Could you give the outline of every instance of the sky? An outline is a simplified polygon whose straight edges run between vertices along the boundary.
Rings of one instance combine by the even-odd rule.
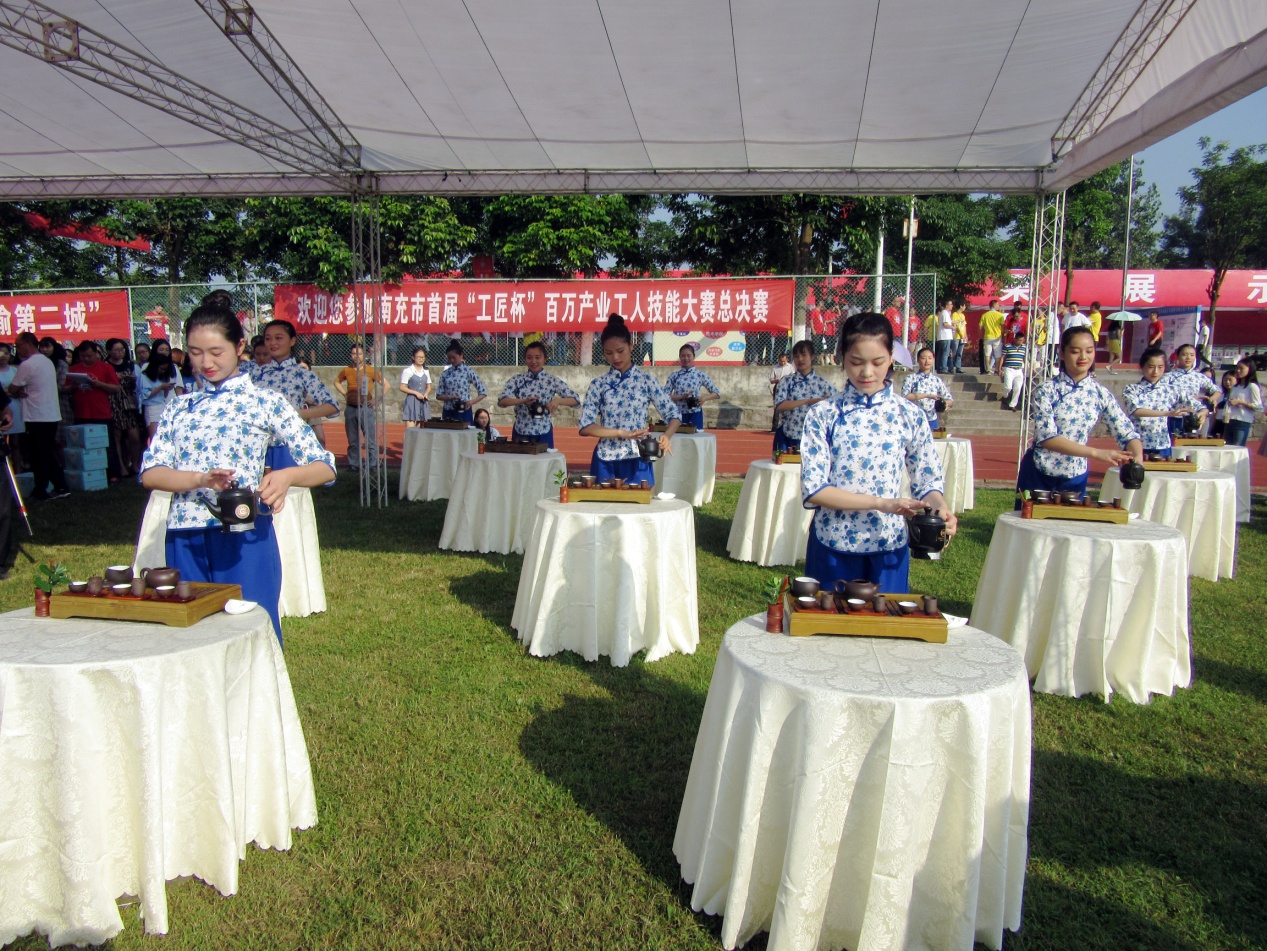
[[[1263,89],[1239,101],[1137,154],[1144,162],[1143,178],[1147,182],[1157,184],[1160,194],[1163,214],[1172,215],[1179,210],[1178,187],[1192,183],[1190,169],[1201,165],[1201,150],[1196,143],[1203,135],[1215,141],[1227,141],[1234,147],[1267,143],[1267,89]]]

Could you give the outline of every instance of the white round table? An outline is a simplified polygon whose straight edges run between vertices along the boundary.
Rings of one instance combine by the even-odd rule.
[[[1188,687],[1191,681],[1188,607],[1187,544],[1178,529],[1138,519],[1122,524],[1023,518],[1008,512],[997,520],[975,595],[971,624],[1004,640],[1022,653],[1036,691],[1066,696],[1096,693],[1108,701],[1117,690],[1136,703],[1148,703],[1150,693],[1171,695],[1176,687]]]
[[[462,453],[476,450],[478,444],[474,427],[463,430],[429,429],[424,427],[410,427],[405,430],[403,441],[398,495],[400,499],[429,501],[449,498]]]
[[[1211,470],[1192,472],[1148,471],[1142,488],[1136,491],[1128,508],[1146,520],[1177,528],[1187,540],[1189,571],[1192,575],[1212,581],[1235,576],[1237,494],[1235,477],[1232,473]],[[1098,498],[1108,500],[1124,496],[1117,466],[1106,471]]]
[[[1195,462],[1199,471],[1213,470],[1233,473],[1236,480],[1237,504],[1237,522],[1247,522],[1251,521],[1251,467],[1249,449],[1242,446],[1205,447],[1201,446],[1181,446],[1172,448],[1172,457],[1176,460],[1190,460]]]
[[[965,438],[948,437],[944,439],[934,439],[933,444],[943,466],[945,483],[944,496],[952,511],[957,513],[972,509],[975,503],[975,476],[971,441]],[[910,492],[910,480],[904,469],[901,478],[901,493],[907,496]]]
[[[712,433],[676,434],[671,441],[672,454],[653,463],[656,490],[672,493],[676,498],[686,501],[695,506],[704,505],[711,501],[714,493],[717,457],[717,439]]]
[[[801,498],[801,466],[797,464],[777,465],[770,460],[763,459],[752,462],[746,474],[727,543],[728,554],[735,560],[753,562],[761,566],[784,565],[791,566],[805,559],[809,532],[813,511],[804,508]]]
[[[317,815],[308,755],[284,659],[266,612],[258,608],[239,616],[216,614],[190,627],[77,619],[35,619],[31,609],[7,613],[0,620],[0,815],[6,856],[0,866],[0,946],[34,929],[48,935],[51,945],[105,942],[123,929],[115,900],[124,895],[138,896],[147,933],[168,932],[165,880],[193,874],[226,895],[234,894],[248,843],[285,850],[291,845],[291,830],[312,827]]]
[[[311,490],[306,487],[290,487],[287,492],[287,500],[281,511],[274,514],[273,525],[282,564],[282,584],[279,608],[279,617],[302,617],[325,611],[327,607],[320,557],[320,545]],[[133,570],[166,565],[165,541],[166,527],[172,493],[161,490],[152,490],[143,517],[133,562]]]
[[[526,551],[511,623],[531,655],[545,657],[566,649],[579,653],[590,662],[607,655],[614,666],[626,666],[633,655],[645,648],[648,663],[674,652],[693,654],[699,641],[695,539],[693,509],[689,503],[675,499],[648,504],[539,501]]]
[[[560,473],[566,476],[566,458],[557,452],[547,452],[534,455],[480,452],[461,453],[458,471],[447,507],[439,547],[446,550],[510,553],[523,553],[535,515],[535,503],[540,500],[558,496],[559,488],[555,480]]]
[[[700,725],[673,845],[685,881],[693,884],[692,908],[723,916],[722,945],[731,949],[768,930],[768,949],[971,949],[974,940],[1000,948],[1003,930],[1020,928],[1027,853],[1031,739],[1030,694],[1021,656],[997,639],[968,627],[954,628],[945,645],[898,639],[840,636],[790,637],[765,633],[763,614],[731,626],[721,643]]]

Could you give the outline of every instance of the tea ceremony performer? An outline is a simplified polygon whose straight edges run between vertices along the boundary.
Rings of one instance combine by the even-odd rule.
[[[836,388],[813,371],[813,346],[807,341],[799,341],[793,348],[793,361],[795,372],[786,376],[778,383],[775,393],[775,414],[781,417],[774,444],[776,450],[789,449],[799,444],[806,415],[809,407],[836,394]]]
[[[1176,351],[1178,366],[1167,372],[1163,378],[1164,382],[1183,396],[1195,399],[1203,399],[1213,405],[1213,400],[1222,395],[1219,386],[1211,379],[1197,369],[1197,350],[1193,344],[1188,343],[1180,346]],[[1183,433],[1183,422],[1177,418],[1172,418],[1168,428],[1171,434]],[[1197,412],[1198,428],[1204,423],[1209,411],[1203,407]]]
[[[954,403],[949,390],[934,370],[935,355],[932,349],[925,347],[918,351],[918,372],[907,374],[902,386],[902,396],[916,405],[921,409],[927,420],[931,430],[940,430],[939,414],[936,406],[937,400],[943,400],[946,409]]]
[[[487,397],[486,386],[464,360],[464,352],[461,343],[455,339],[447,347],[446,356],[450,365],[441,374],[438,381],[436,398],[443,403],[442,420],[466,422],[469,426],[473,421],[473,407]],[[469,399],[472,386],[478,394],[475,400]]]
[[[1088,326],[1072,326],[1062,333],[1060,351],[1061,369],[1056,377],[1039,385],[1033,395],[1034,440],[1021,461],[1017,484],[1019,509],[1021,491],[1036,489],[1085,492],[1088,475],[1088,459],[1092,457],[1116,466],[1133,460],[1143,462],[1143,447],[1139,434],[1110,391],[1094,380],[1095,341]],[[1093,429],[1102,418],[1121,449],[1097,449],[1085,445]]]
[[[591,382],[584,400],[579,422],[579,434],[599,439],[591,460],[591,473],[601,482],[620,477],[630,482],[646,481],[654,485],[654,473],[651,463],[640,456],[636,440],[648,433],[647,405],[654,405],[666,421],[666,430],[658,439],[661,452],[671,454],[671,438],[680,425],[680,413],[666,390],[649,373],[632,365],[632,337],[621,315],[612,313],[600,337],[603,353],[611,369]]]
[[[838,349],[847,381],[842,391],[808,410],[801,438],[803,504],[818,508],[810,527],[805,572],[828,588],[837,580],[862,579],[877,583],[885,592],[909,592],[909,553],[906,520],[930,505],[945,521],[948,539],[957,532],[957,520],[943,496],[944,474],[925,415],[915,404],[897,395],[888,379],[893,360],[893,327],[882,314],[860,313],[844,321]],[[902,469],[906,470],[915,498],[900,497]]]
[[[263,341],[270,359],[264,366],[253,362],[245,365],[254,384],[282,395],[303,420],[311,425],[312,421],[335,417],[339,413],[335,396],[314,372],[299,365],[291,355],[297,336],[293,324],[285,320],[273,320],[264,327]],[[268,451],[265,467],[273,469],[286,468],[294,464],[285,445],[278,440],[274,440]]]
[[[1193,397],[1184,395],[1165,382],[1166,366],[1166,355],[1160,347],[1149,347],[1140,357],[1141,381],[1126,386],[1124,393],[1127,412],[1135,420],[1145,452],[1168,460],[1171,456],[1171,438],[1168,427],[1169,419],[1200,412],[1200,406]]]
[[[554,448],[552,414],[561,406],[577,407],[581,405],[580,396],[560,378],[546,372],[547,352],[544,342],[537,340],[525,346],[524,355],[527,372],[512,377],[508,380],[498,401],[500,407],[516,407],[512,437],[542,443]]]
[[[692,425],[698,430],[704,430],[703,402],[720,400],[719,389],[709,376],[694,366],[696,351],[694,345],[687,343],[679,349],[680,370],[675,371],[667,378],[665,386],[681,413],[683,425]]]
[[[213,304],[198,307],[185,323],[186,350],[205,387],[201,392],[179,396],[168,402],[142,464],[142,485],[173,493],[166,534],[167,565],[180,569],[182,580],[240,584],[244,598],[258,603],[269,613],[280,644],[282,637],[278,607],[282,583],[281,561],[270,515],[258,515],[251,529],[225,532],[205,504],[236,480],[242,486],[258,490],[260,501],[275,512],[284,507],[289,487],[331,484],[336,477],[334,456],[322,448],[311,430],[281,395],[255,386],[248,375],[239,371],[239,359],[246,348],[241,324],[230,310]],[[274,437],[282,440],[296,465],[264,473],[266,451]]]

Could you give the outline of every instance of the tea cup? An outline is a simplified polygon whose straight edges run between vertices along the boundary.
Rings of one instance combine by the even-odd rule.
[[[586,488],[593,488],[597,480],[595,476],[591,475],[583,475],[581,479],[582,486]]]
[[[836,608],[835,592],[823,590],[819,594],[819,602],[821,609],[834,612]]]
[[[912,601],[898,601],[898,610],[904,615],[909,615],[914,613],[918,607],[917,603]]]
[[[157,597],[159,598],[166,599],[171,597],[175,591],[175,585],[161,585],[154,589]]]
[[[624,487],[626,480],[622,478],[612,478],[612,484],[615,488],[619,489]]]
[[[858,612],[864,609],[867,602],[860,598],[849,598],[846,602],[848,612]]]
[[[820,587],[819,582],[815,579],[810,577],[802,576],[793,579],[791,587],[794,595],[801,596],[816,596]]]
[[[87,592],[95,596],[101,593],[105,585],[103,577],[97,576],[91,576],[86,583]]]
[[[140,577],[135,577],[130,584],[130,594],[135,597],[142,597],[145,593],[147,586],[145,579]]]
[[[69,590],[73,593],[84,593],[87,589],[87,581],[71,581],[69,584]]]
[[[887,612],[887,601],[884,595],[879,592],[872,597],[872,609],[877,613],[881,613],[882,614]]]
[[[111,585],[111,590],[114,596],[123,596],[130,595],[131,591],[131,583],[120,583]]]
[[[131,567],[127,565],[117,565],[107,567],[104,573],[104,580],[112,586],[120,584],[129,584],[133,579],[133,573]]]
[[[813,610],[818,609],[819,605],[816,598],[809,596],[801,596],[796,599],[796,605],[799,610]]]
[[[193,597],[193,588],[191,582],[182,580],[175,585],[175,597],[182,599],[189,599]]]
[[[925,595],[922,599],[924,613],[932,615],[938,613],[938,597]]]

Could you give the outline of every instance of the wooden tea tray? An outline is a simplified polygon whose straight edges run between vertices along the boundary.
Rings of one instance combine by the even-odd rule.
[[[1172,445],[1176,447],[1187,446],[1223,447],[1227,444],[1224,439],[1208,437],[1177,437],[1172,437]]]
[[[934,439],[945,439],[949,438],[950,434],[945,430],[943,429],[933,430],[932,434]]]
[[[885,594],[887,611],[883,614],[876,613],[869,605],[865,610],[853,613],[814,609],[799,609],[789,591],[785,595],[785,632],[792,636],[806,636],[819,634],[888,637],[918,639],[932,643],[946,643],[948,634],[948,623],[940,612],[931,615],[922,613],[922,595],[912,594]],[[897,601],[913,601],[920,605],[921,609],[909,615],[902,615],[897,606]]]
[[[453,430],[465,430],[469,428],[469,424],[462,421],[430,419],[423,422],[423,427],[430,429]]]
[[[680,425],[676,431],[677,434],[695,434],[698,432],[697,427],[690,425]],[[651,431],[661,433],[667,431],[667,424],[663,422],[654,423],[650,428]]]
[[[569,487],[569,502],[591,501],[596,502],[611,502],[649,504],[652,500],[653,488],[643,489],[617,488],[610,488],[604,489],[596,486],[592,488]]]
[[[772,457],[774,464],[801,464],[801,454],[798,452],[794,453],[790,452],[775,452]]]
[[[240,585],[191,582],[195,597],[185,601],[157,598],[150,592],[143,598],[102,594],[95,596],[85,593],[55,593],[50,600],[50,616],[56,618],[84,617],[101,619],[163,623],[170,626],[187,627],[212,614],[219,612],[229,599],[241,599],[242,595]]]
[[[547,452],[549,447],[544,443],[531,442],[523,443],[494,441],[485,443],[485,453],[525,454],[534,455]]]
[[[1161,460],[1157,461],[1147,461],[1142,464],[1146,471],[1193,472],[1197,472],[1197,464],[1193,461],[1168,461]]]
[[[1104,508],[1058,505],[1042,503],[1035,503],[1032,508],[1031,519],[1042,519],[1081,520],[1126,524],[1129,520],[1129,513],[1126,509],[1109,507]]]

